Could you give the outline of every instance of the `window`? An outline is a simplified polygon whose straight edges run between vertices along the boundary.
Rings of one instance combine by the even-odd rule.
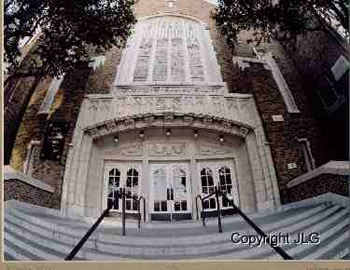
[[[49,88],[45,97],[43,101],[39,111],[38,114],[48,114],[50,111],[51,105],[52,105],[56,94],[59,89],[62,82],[64,78],[64,73],[62,76],[58,77],[54,77]]]
[[[176,0],[167,0],[168,7],[172,8],[175,7],[176,3]]]
[[[137,196],[138,194],[139,172],[135,169],[129,169],[127,173],[125,192],[125,193],[132,197],[133,196]],[[137,211],[138,209],[138,204],[137,200],[127,197],[126,198],[126,210],[131,211]]]
[[[311,171],[311,170],[315,169],[315,161],[312,155],[312,153],[309,141],[305,138],[298,139],[299,142],[301,147],[303,156],[305,161],[307,171]]]
[[[223,167],[219,169],[219,186],[221,190],[222,191],[227,194],[231,194],[232,192],[232,184],[231,173],[230,169],[226,167]],[[222,199],[223,206],[225,207],[229,206],[228,202],[226,200]]]
[[[320,88],[317,92],[327,113],[331,113],[335,111],[341,105],[345,102],[345,90],[348,89],[348,77],[349,73],[348,69],[337,81],[333,74],[329,70],[325,70],[322,75],[321,80]]]
[[[119,195],[120,187],[120,175],[121,175],[119,170],[115,168],[109,171],[108,188],[108,207],[111,207],[111,209],[119,209],[119,203],[120,199],[117,199]],[[113,203],[114,201],[114,205]]]
[[[293,96],[286,81],[285,80],[283,75],[277,63],[273,57],[272,53],[262,48],[257,48],[253,47],[254,52],[258,58],[263,60],[267,63],[271,70],[274,79],[282,96],[283,99],[289,113],[298,113],[300,112],[296,104]]]
[[[185,18],[178,16],[158,16],[139,21],[135,27],[135,33],[129,38],[126,49],[123,52],[122,58],[116,80],[116,85],[148,83],[180,84],[185,82],[189,83],[216,82],[222,82],[222,80],[215,53],[210,41],[210,36],[204,25],[194,20]]]
[[[28,148],[26,159],[26,160],[23,166],[23,172],[31,177],[33,169],[33,165],[35,160],[39,154],[40,150],[40,141],[38,141],[32,140],[29,145]]]
[[[214,185],[213,174],[212,170],[208,168],[205,168],[201,170],[201,177],[202,189],[202,193],[207,194],[214,192]],[[203,208],[206,209],[216,209],[216,203],[215,198],[211,197],[203,202]]]
[[[63,153],[65,143],[65,139],[67,134],[69,130],[69,123],[64,121],[47,121],[47,125],[46,125],[44,137],[40,156],[42,160],[60,161]]]

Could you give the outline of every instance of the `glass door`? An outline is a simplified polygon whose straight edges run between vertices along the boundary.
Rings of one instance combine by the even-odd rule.
[[[120,193],[123,189],[128,196],[138,196],[140,193],[141,167],[139,163],[131,163],[116,162],[105,164],[105,178],[107,181],[107,206],[112,206],[111,210],[122,212],[122,201]],[[137,200],[132,199],[127,197],[125,201],[125,208],[127,212],[138,212],[138,205]],[[119,198],[116,200],[114,199]]]
[[[163,164],[151,164],[151,169],[150,171],[152,187],[151,194],[151,211],[154,215],[152,216],[166,220],[180,219],[182,214],[190,214],[191,212],[189,185],[189,177],[188,164],[184,163],[165,163]]]
[[[201,194],[202,198],[208,195],[214,191],[215,185],[223,192],[224,192],[229,199],[233,199],[236,204],[238,204],[238,191],[237,182],[235,177],[235,173],[233,169],[233,162],[229,160],[225,160],[221,161],[207,161],[198,163],[199,167],[199,173],[201,184]],[[216,201],[216,197],[212,196],[204,201],[203,205],[204,211],[215,211],[217,208]],[[219,199],[220,204],[220,208],[224,210],[230,208],[229,204],[220,196]]]

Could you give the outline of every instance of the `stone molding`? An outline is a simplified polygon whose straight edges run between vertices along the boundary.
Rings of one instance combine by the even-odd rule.
[[[246,57],[242,57],[234,56],[232,59],[233,63],[237,65],[242,70],[243,70],[248,67],[250,67],[250,63],[255,63],[262,64],[266,70],[270,70],[270,68],[267,62],[268,61],[266,61],[262,59]]]
[[[245,138],[254,128],[246,124],[234,121],[206,115],[184,114],[169,114],[149,114],[133,116],[133,118],[114,118],[97,124],[84,129],[84,132],[90,136],[94,140],[101,139],[104,137],[114,133],[130,131],[137,129],[142,129],[152,127],[162,127],[167,126],[172,127],[174,126],[189,127],[201,129],[207,129],[220,132],[234,135]]]
[[[135,89],[128,88],[115,95],[88,95],[84,100],[81,113],[82,115],[79,125],[83,129],[88,130],[106,124],[111,127],[117,125],[111,120],[115,119],[119,122],[125,120],[125,126],[136,125],[133,119],[143,117],[145,122],[154,121],[148,118],[163,115],[171,116],[164,120],[170,120],[177,116],[183,116],[185,121],[195,122],[191,117],[202,119],[207,123],[207,119],[212,122],[215,120],[221,120],[224,130],[231,126],[230,122],[235,123],[241,126],[252,127],[256,125],[254,107],[255,105],[253,96],[249,94],[215,94],[201,93],[208,90],[193,87],[187,88],[177,87],[171,88],[168,94],[169,87],[161,87],[158,89],[143,88],[140,92],[133,94],[127,94]],[[218,87],[217,91],[222,91]],[[182,93],[187,91],[187,95]]]
[[[311,171],[291,180],[287,185],[288,188],[294,187],[298,185],[306,182],[320,175],[325,174],[346,175],[350,176],[350,162],[348,161],[331,161]]]
[[[240,57],[233,57],[233,63],[238,65],[241,70],[250,67],[250,63],[258,63],[263,65],[266,70],[270,70],[280,92],[283,98],[285,104],[289,113],[301,113],[297,106],[293,96],[286,81],[285,80],[283,75],[278,65],[274,59],[272,54],[270,52],[266,52],[262,54],[260,54],[255,50],[258,58]]]

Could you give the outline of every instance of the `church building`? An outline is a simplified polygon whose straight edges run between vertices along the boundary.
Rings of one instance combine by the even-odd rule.
[[[58,77],[42,79],[29,104],[17,135],[10,163],[5,166],[4,196],[5,200],[5,260],[58,260],[70,250],[109,206],[109,213],[93,238],[96,250],[89,243],[77,258],[90,260],[219,258],[232,259],[256,258],[278,258],[268,246],[260,254],[250,250],[211,250],[199,251],[195,240],[181,251],[169,249],[163,252],[152,245],[158,234],[170,238],[165,232],[174,230],[170,243],[176,242],[176,231],[190,238],[197,225],[212,239],[208,243],[215,241],[219,208],[226,237],[217,238],[229,242],[235,224],[243,230],[250,230],[224,197],[208,196],[219,189],[244,213],[270,232],[284,227],[292,233],[315,230],[321,233],[320,247],[286,246],[286,252],[296,259],[312,258],[337,259],[349,258],[349,176],[350,170],[344,135],[346,130],[349,66],[348,44],[333,31],[301,37],[294,52],[276,40],[258,45],[247,44],[252,32],[241,31],[236,48],[229,48],[212,15],[216,8],[215,1],[195,0],[137,0],[134,7],[137,22],[123,49],[114,48],[102,54],[92,54],[90,62],[84,67]],[[150,236],[149,250],[130,252],[131,249],[118,251],[100,249],[109,238],[102,233],[122,226],[123,206],[125,210],[127,242],[130,247],[143,237]],[[5,103],[5,130],[18,111],[25,92],[30,87],[32,79],[19,79],[14,92]],[[316,70],[325,64],[312,54],[325,39],[329,43],[325,52],[328,69]],[[27,218],[28,232],[21,235],[20,230]],[[325,86],[325,71],[334,84]],[[143,212],[141,230],[136,229],[136,224]],[[31,242],[38,253],[33,255],[28,248]],[[34,236],[39,238],[41,232],[43,240],[35,246]],[[307,72],[318,74],[320,79],[315,81]],[[85,228],[74,233],[74,223]],[[322,104],[328,108],[324,114],[320,113]],[[310,70],[303,71],[306,60]],[[51,242],[52,251],[44,249]],[[74,237],[69,240],[70,226]],[[202,217],[207,226],[202,228]]]

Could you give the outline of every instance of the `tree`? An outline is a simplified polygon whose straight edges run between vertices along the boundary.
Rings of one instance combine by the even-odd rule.
[[[214,17],[217,23],[220,27],[228,42],[233,48],[236,43],[238,33],[242,30],[253,30],[254,39],[248,40],[258,43],[263,41],[267,41],[272,37],[283,39],[295,40],[298,35],[311,31],[317,31],[325,29],[323,25],[327,24],[342,30],[349,37],[349,4],[347,0],[219,0]]]
[[[73,70],[89,60],[89,52],[92,48],[98,52],[107,50],[114,46],[121,47],[131,32],[132,26],[136,21],[132,8],[135,0],[5,0],[4,6],[5,10],[4,22],[5,60],[9,63],[8,74],[5,83],[5,91],[10,91],[11,82],[21,77],[34,76],[34,82],[25,98],[18,115],[16,121],[12,122],[10,127],[5,128],[5,164],[9,163],[17,132],[26,109],[38,83],[45,75],[58,76]],[[20,64],[18,60],[20,53],[18,46],[19,42],[25,38],[30,37],[40,28],[40,36],[30,54],[30,59]]]

